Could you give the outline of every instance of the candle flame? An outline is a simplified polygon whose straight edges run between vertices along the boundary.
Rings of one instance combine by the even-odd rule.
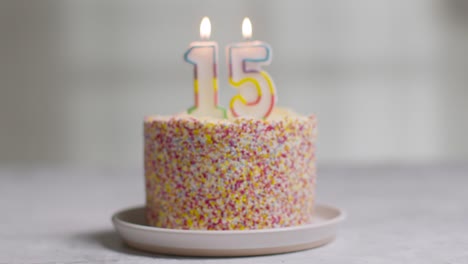
[[[202,20],[200,26],[200,36],[202,40],[207,40],[210,38],[211,32],[211,24],[209,18],[205,16]]]
[[[242,32],[244,39],[250,39],[252,36],[252,25],[250,19],[247,17],[245,17],[242,24]]]

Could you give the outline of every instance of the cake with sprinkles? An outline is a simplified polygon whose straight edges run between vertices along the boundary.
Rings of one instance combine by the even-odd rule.
[[[146,192],[146,217],[149,225],[162,228],[204,230],[234,230],[275,228],[296,226],[310,223],[312,217],[315,197],[316,167],[315,162],[316,116],[303,116],[284,109],[276,108],[266,120],[244,117],[223,119],[195,117],[187,114],[180,114],[168,117],[160,116],[146,116],[144,123],[144,149]]]

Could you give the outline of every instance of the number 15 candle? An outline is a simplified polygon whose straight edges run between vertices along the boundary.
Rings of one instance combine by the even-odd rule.
[[[194,106],[188,109],[188,113],[200,117],[207,117],[226,118],[226,110],[218,106],[218,78],[217,74],[218,70],[218,44],[213,41],[208,41],[211,33],[211,25],[208,17],[204,17],[200,25],[200,36],[203,41],[193,42],[191,43],[189,48],[184,55],[185,61],[193,65],[194,65],[194,82],[195,104]]]
[[[234,117],[243,116],[247,116],[259,118],[267,118],[273,109],[276,102],[276,95],[274,83],[268,73],[262,70],[260,66],[270,64],[272,57],[271,47],[266,43],[259,41],[245,41],[247,42],[236,43],[227,47],[227,55],[229,70],[229,83],[239,90],[239,94],[233,97],[230,104],[230,109]],[[242,32],[245,40],[249,40],[252,35],[252,26],[249,19],[245,18],[242,25]]]

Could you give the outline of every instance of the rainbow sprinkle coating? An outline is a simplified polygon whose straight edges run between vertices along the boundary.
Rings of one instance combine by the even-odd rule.
[[[316,117],[286,116],[264,120],[247,118],[225,119],[201,119],[185,115],[178,115],[171,117],[152,116],[145,118],[144,128],[145,144],[145,169],[147,204],[146,213],[148,224],[158,227],[178,229],[231,230],[274,228],[302,225],[310,222],[313,210],[316,173],[315,159]]]

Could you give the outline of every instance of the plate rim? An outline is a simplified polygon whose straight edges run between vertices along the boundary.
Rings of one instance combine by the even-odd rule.
[[[131,223],[120,218],[120,215],[131,210],[144,209],[146,205],[134,206],[125,208],[118,211],[112,215],[111,220],[115,226],[119,225],[124,227],[155,232],[163,232],[169,234],[199,235],[241,235],[257,233],[268,233],[272,232],[276,233],[281,232],[299,231],[304,229],[317,228],[325,226],[338,224],[347,218],[347,214],[344,210],[337,207],[326,204],[319,203],[315,205],[314,209],[319,207],[333,210],[337,212],[337,216],[331,218],[319,223],[313,223],[296,226],[275,228],[259,229],[237,230],[202,230],[180,229],[175,229],[156,227]]]

